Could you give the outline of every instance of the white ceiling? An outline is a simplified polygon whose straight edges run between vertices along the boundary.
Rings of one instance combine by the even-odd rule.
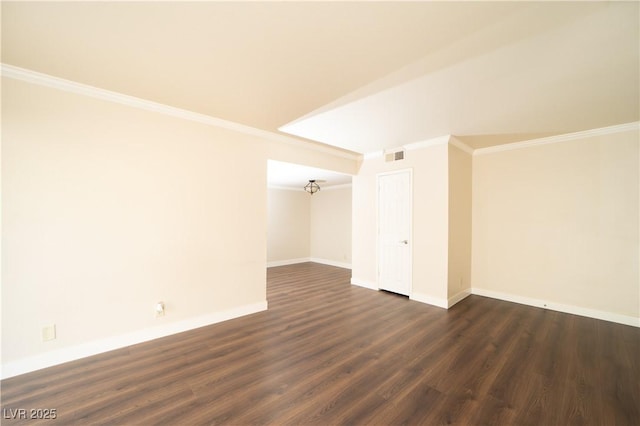
[[[639,120],[640,3],[636,2],[151,2],[2,2],[2,62],[85,84],[275,132],[282,131],[357,152],[365,153],[452,133],[474,148],[631,122]]]
[[[481,147],[487,136],[493,136],[496,144],[596,128],[639,120],[639,24],[638,3],[630,4],[532,4],[505,19],[475,33],[472,38],[460,40],[420,60],[281,128],[285,132],[363,153],[450,134],[461,136],[472,147]]]
[[[268,160],[268,185],[271,187],[303,190],[302,189],[311,179],[316,180],[321,188],[326,188],[350,184],[352,176],[297,164]]]

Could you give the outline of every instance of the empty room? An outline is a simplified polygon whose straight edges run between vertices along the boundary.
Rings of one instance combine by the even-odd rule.
[[[0,399],[2,424],[438,425],[639,425],[640,416],[640,2],[221,1],[61,2],[1,1],[1,342]]]

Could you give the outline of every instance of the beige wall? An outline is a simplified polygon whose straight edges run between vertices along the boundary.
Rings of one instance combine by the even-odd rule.
[[[404,160],[386,163],[382,157],[367,158],[363,161],[358,175],[353,178],[353,217],[352,224],[353,258],[352,262],[353,282],[362,285],[377,288],[377,261],[376,244],[377,224],[376,177],[378,173],[409,168],[413,169],[413,222],[412,227],[413,273],[412,298],[441,304],[446,302],[448,295],[447,285],[448,253],[448,146],[446,142],[424,148],[407,151]]]
[[[307,192],[272,188],[268,192],[268,218],[267,259],[270,264],[277,265],[291,261],[310,260],[345,267],[351,267],[351,187],[333,188],[328,187],[311,196]]]
[[[640,222],[639,131],[622,130],[590,132],[593,136],[544,144],[530,144],[476,151],[474,156],[456,146],[456,142],[407,151],[404,161],[385,163],[381,157],[366,158],[354,180],[353,203],[353,283],[377,288],[376,265],[376,174],[406,168],[413,168],[413,299],[445,307],[455,303],[468,294],[473,293],[629,324],[637,324],[640,317],[639,232]]]
[[[266,177],[267,158],[355,174],[354,159],[249,135],[4,78],[2,97],[2,365],[89,342],[172,324],[209,314],[264,303],[268,221]],[[636,317],[640,316],[638,228],[639,220],[638,131],[475,156],[473,162],[472,286],[476,288]],[[380,158],[365,159],[353,180],[352,225],[354,282],[376,283],[376,173],[398,169],[413,168],[413,296],[441,301],[454,294],[450,272],[466,268],[452,258],[464,251],[464,237],[456,234],[466,219],[455,214],[464,200],[466,177],[459,183],[454,169],[467,169],[447,143],[407,152],[407,160],[387,164]],[[41,326],[51,323],[57,325],[57,340],[42,343],[40,337]],[[154,319],[153,306],[160,299],[167,304],[167,316]],[[309,235],[309,256],[314,253]]]
[[[469,293],[471,285],[471,235],[472,213],[472,158],[470,154],[451,144],[448,148],[449,172],[449,228],[448,267],[448,297],[451,298],[463,292]]]
[[[310,257],[310,214],[311,202],[309,194],[301,190],[297,191],[278,189],[268,189],[268,218],[267,241],[267,262],[277,262],[301,259]]]
[[[287,161],[354,174],[355,160],[325,152],[265,139],[79,95],[5,78],[2,89],[2,365],[37,359],[36,363],[20,364],[36,367],[69,359],[80,344],[109,340],[111,346],[119,344],[118,336],[163,327],[166,332],[203,315],[265,305],[265,282],[267,219],[266,159]],[[56,323],[58,339],[42,343],[40,336],[42,325]],[[166,316],[154,319],[154,304],[162,299],[167,307]],[[45,357],[55,351],[55,359]]]
[[[310,251],[312,259],[344,266],[350,266],[351,262],[352,190],[350,186],[339,188],[327,188],[309,197],[311,205],[310,230]]]
[[[473,193],[472,286],[492,292],[632,317],[640,317],[639,241],[639,134],[637,130],[475,156],[473,164]]]

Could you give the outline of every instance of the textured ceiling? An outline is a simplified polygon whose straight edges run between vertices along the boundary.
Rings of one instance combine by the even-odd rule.
[[[639,11],[637,2],[97,2],[2,2],[2,62],[50,75],[275,132],[283,131],[357,152],[368,152],[452,133],[471,146],[478,147],[629,122],[639,120]]]

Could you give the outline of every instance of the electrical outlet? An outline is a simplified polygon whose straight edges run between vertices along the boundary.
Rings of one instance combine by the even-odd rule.
[[[51,325],[47,325],[42,328],[42,340],[43,342],[52,340],[56,339],[56,329],[55,324],[49,324]]]
[[[158,302],[155,307],[155,311],[156,317],[160,317],[165,315],[165,306],[163,302]]]

